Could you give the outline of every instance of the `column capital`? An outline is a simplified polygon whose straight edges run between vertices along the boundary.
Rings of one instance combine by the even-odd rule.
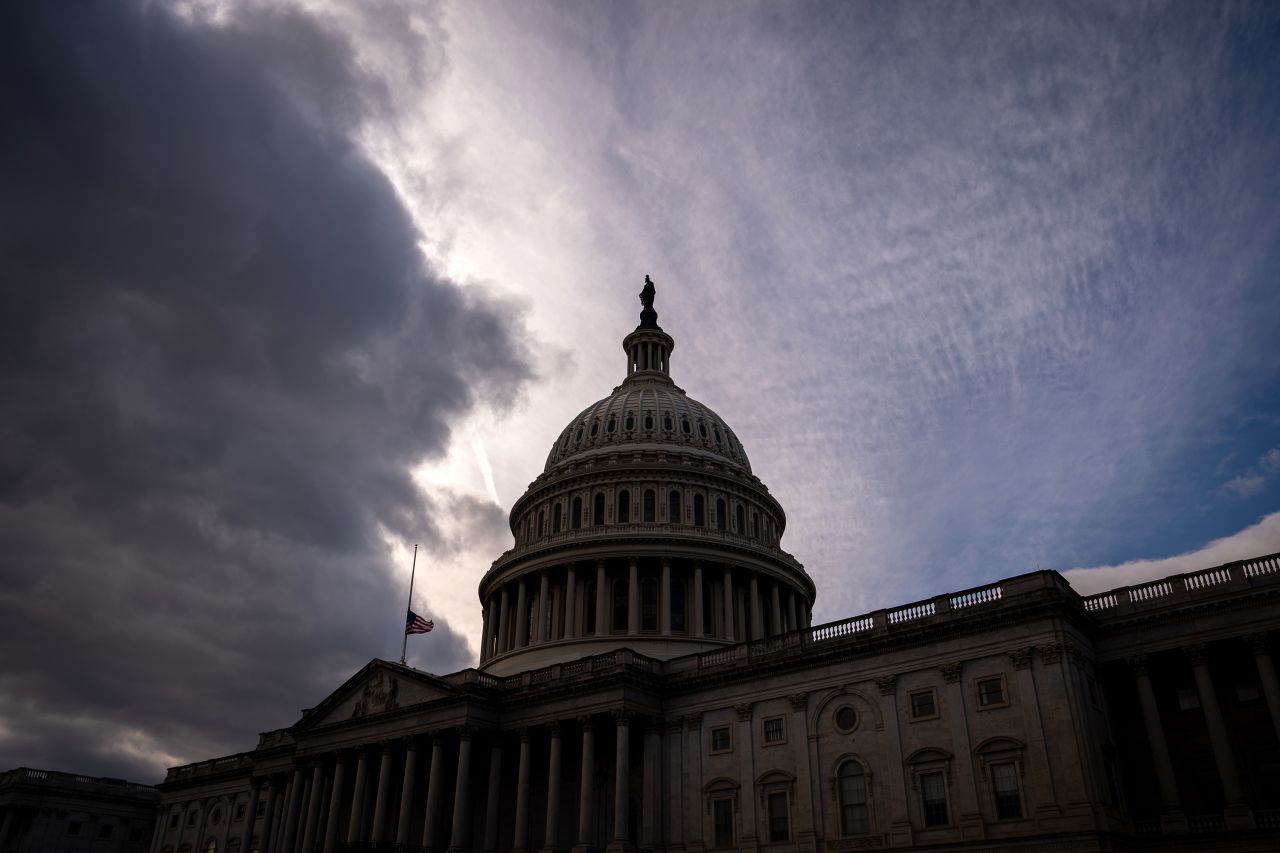
[[[561,722],[558,720],[552,720],[545,725],[551,738],[559,738],[561,734]]]
[[[693,560],[693,565],[695,569],[700,570],[704,567],[706,562],[704,559],[699,558]]]
[[[576,719],[583,731],[591,731],[593,728],[593,717],[590,715],[579,715]]]
[[[633,557],[628,557],[628,564],[630,569],[638,569],[638,557],[631,556]]]
[[[477,731],[477,727],[469,723],[465,723],[453,728],[461,742],[464,740],[469,741]]]
[[[1055,642],[1038,647],[1041,657],[1043,663],[1048,664],[1057,663],[1061,661],[1065,651],[1064,643],[1060,642]]]
[[[669,569],[671,565],[671,558],[668,556],[662,556],[660,559],[660,563],[661,567],[665,569]]]
[[[1270,653],[1267,631],[1254,632],[1244,635],[1242,638],[1253,654],[1257,655]]]
[[[702,712],[693,714],[685,715],[682,719],[687,730],[692,731],[700,729],[703,716]]]
[[[1207,657],[1206,648],[1204,643],[1191,643],[1181,647],[1181,651],[1186,656],[1193,666],[1207,665]]]
[[[521,726],[515,729],[521,744],[526,744],[530,742],[531,738],[530,728],[527,726]]]
[[[1017,670],[1027,669],[1031,667],[1033,663],[1035,647],[1034,645],[1025,646],[1027,647],[1011,650],[1007,654]]]
[[[807,708],[808,700],[808,692],[798,692],[800,693],[792,694],[787,697],[794,712],[795,711],[802,711]]]
[[[1148,676],[1149,672],[1149,656],[1146,654],[1136,654],[1125,658],[1125,662],[1136,676]]]
[[[627,709],[613,709],[610,713],[616,725],[621,726],[625,725],[629,726],[636,716],[635,712]]]
[[[393,747],[393,742],[388,739],[377,742],[382,755],[386,756],[391,754]]]
[[[603,570],[606,565],[606,560],[603,558],[598,558],[595,560],[597,569]]]
[[[884,696],[893,695],[896,689],[896,674],[889,674],[877,677],[875,679],[880,695]]]
[[[939,667],[945,683],[957,683],[961,678],[963,665],[961,661],[953,661],[944,663],[939,666]]]
[[[746,703],[734,704],[734,711],[739,721],[746,721],[751,719],[754,702],[744,702]]]

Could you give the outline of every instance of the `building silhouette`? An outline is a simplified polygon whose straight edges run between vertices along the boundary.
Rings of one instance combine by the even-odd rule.
[[[730,425],[671,381],[672,338],[657,324],[652,283],[646,279],[640,325],[624,339],[626,377],[613,392],[581,413],[556,437],[544,470],[510,511],[514,547],[497,558],[479,584],[484,620],[479,667],[439,677],[391,661],[373,660],[288,728],[264,733],[249,752],[169,769],[149,853],[333,853],[337,851],[605,851],[1069,850],[1280,850],[1280,692],[1273,662],[1280,611],[1280,555],[1266,556],[1082,598],[1055,572],[1039,571],[821,625],[809,624],[816,585],[781,544],[786,514],[757,476]]]

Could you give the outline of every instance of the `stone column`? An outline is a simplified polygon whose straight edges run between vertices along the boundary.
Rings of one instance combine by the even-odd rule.
[[[413,811],[417,756],[417,743],[414,738],[410,737],[405,739],[405,759],[398,820],[395,838],[395,843],[399,845],[405,845],[409,844],[410,827]]]
[[[750,640],[760,639],[765,635],[762,630],[763,616],[759,593],[758,576],[757,572],[752,572],[749,581],[749,600],[750,626],[748,636]]]
[[[629,558],[628,612],[628,633],[637,634],[640,630],[640,596],[638,574],[638,558]]]
[[[378,843],[385,840],[385,831],[387,820],[387,811],[390,792],[391,753],[392,747],[390,741],[386,741],[381,744],[381,751],[379,773],[375,797],[373,823],[369,834],[371,842]]]
[[[443,737],[435,734],[432,739],[431,765],[429,771],[426,811],[422,841],[422,846],[432,850],[439,849],[440,824],[442,819],[441,811],[444,781]]]
[[[272,833],[275,827],[274,814],[277,807],[278,791],[280,784],[278,777],[272,777],[267,780],[268,788],[267,799],[264,811],[263,822],[259,837],[259,853],[273,853],[273,848],[271,842]],[[242,853],[250,853],[244,849],[242,844]]]
[[[570,639],[578,636],[578,631],[576,605],[576,577],[574,565],[570,564],[567,568],[564,595],[565,602],[563,607],[564,617],[564,638]]]
[[[780,597],[780,592],[778,584],[776,582],[772,584],[771,595],[771,612],[775,633],[781,634],[786,632],[786,626],[783,624]]]
[[[600,638],[606,636],[608,631],[607,624],[607,584],[605,564],[605,560],[597,559],[596,604],[595,635]]]
[[[323,845],[323,853],[333,853],[336,845],[339,825],[339,815],[343,793],[346,758],[340,754],[336,758],[328,816]]]
[[[293,853],[296,845],[298,825],[302,791],[305,779],[304,772],[301,767],[295,767],[286,807],[285,832],[280,853]]]
[[[560,727],[558,722],[553,721],[548,726],[550,745],[547,786],[546,815],[543,852],[550,853],[558,849],[559,811],[562,752]]]
[[[457,769],[455,784],[455,795],[449,851],[453,853],[466,853],[471,847],[471,784],[470,780],[471,760],[471,733],[465,726],[459,732],[459,747]]]
[[[796,834],[800,850],[814,850],[821,819],[821,809],[815,806],[816,799],[813,788],[815,782],[810,755],[810,742],[807,721],[808,692],[800,692],[787,696],[791,712],[786,724],[788,741],[794,737],[798,742],[796,769],[796,815],[812,815],[809,820],[796,820]]]
[[[515,814],[513,853],[523,853],[528,850],[529,799],[530,763],[530,736],[527,729],[521,729],[520,734],[520,745],[517,781],[517,800]]]
[[[725,566],[723,582],[723,599],[722,638],[731,642],[735,641],[734,622],[734,600],[732,576],[732,570],[731,566]]]
[[[540,580],[539,599],[537,611],[538,623],[535,627],[534,634],[538,643],[548,642],[551,638],[548,631],[549,597],[549,577],[544,569],[540,574]]]
[[[671,634],[671,579],[670,558],[663,556],[661,560],[661,571],[659,617],[659,626],[661,634],[668,636]]]
[[[498,628],[498,637],[496,654],[501,654],[509,650],[509,629],[508,625],[509,611],[509,593],[505,584],[501,591],[500,598]]]
[[[629,806],[629,737],[631,713],[624,710],[614,712],[616,729],[615,789],[613,839],[609,847],[616,850],[629,848],[628,810]]]
[[[354,844],[363,841],[364,836],[366,788],[367,780],[367,750],[362,747],[357,749],[357,762],[352,803],[347,836],[347,844]]]
[[[479,661],[481,664],[485,662],[490,644],[490,632],[491,628],[490,613],[491,607],[486,604],[482,604],[482,631]]]
[[[694,563],[693,582],[693,618],[691,622],[694,636],[701,637],[705,635],[703,589],[703,579],[702,575],[703,561],[697,559]],[[688,619],[685,624],[690,624]]]
[[[1147,666],[1147,656],[1140,655],[1128,660],[1134,674],[1146,731],[1156,773],[1156,779],[1163,811],[1161,825],[1168,831],[1186,831],[1185,817],[1181,815],[1181,806],[1166,740]]]
[[[527,590],[526,578],[521,577],[518,582],[516,622],[514,648],[522,648],[528,645],[529,636]]]
[[[1277,740],[1280,741],[1280,685],[1267,643],[1267,636],[1264,632],[1247,635],[1246,639],[1254,655],[1259,677],[1272,722],[1276,730]]]
[[[1254,823],[1251,810],[1247,807],[1243,787],[1241,783],[1230,740],[1209,669],[1204,644],[1200,643],[1183,648],[1192,665],[1201,704],[1203,708],[1217,767],[1222,783],[1226,808],[1225,812],[1229,829],[1253,828]]]
[[[644,730],[643,743],[642,776],[642,815],[640,841],[640,847],[652,849],[658,847],[660,822],[658,759],[661,746],[660,739],[660,732],[654,720]]]
[[[322,795],[324,780],[324,767],[318,759],[313,770],[311,783],[309,803],[307,807],[305,827],[303,836],[302,849],[303,853],[313,853],[315,845],[319,815],[322,805]]]
[[[252,838],[263,781],[262,777],[256,777],[251,780],[251,793],[240,841],[240,853],[251,853],[252,847]],[[3,841],[4,830],[0,828],[0,842]],[[8,821],[8,815],[6,815],[6,830]],[[4,844],[0,843],[1,850]]]
[[[910,846],[913,842],[911,826],[908,815],[907,792],[909,788],[907,780],[907,769],[903,762],[903,751],[896,697],[896,675],[886,674],[875,678],[880,698],[880,710],[885,729],[885,742],[888,746],[886,760],[887,787],[889,796],[889,843],[893,846]],[[810,759],[816,764],[821,760],[814,750]]]
[[[593,833],[594,817],[594,738],[592,720],[588,715],[579,718],[582,729],[582,756],[580,780],[580,794],[578,840],[574,851],[585,851],[594,846],[595,842]]]
[[[163,806],[157,805],[155,813],[152,838],[148,846],[149,853],[158,853],[161,845],[161,840],[165,832],[167,811]],[[7,842],[12,823],[13,809],[5,811],[3,822],[0,826],[0,850],[4,850]],[[267,842],[263,840],[260,853],[268,853]]]
[[[495,736],[495,740],[491,745],[485,819],[484,853],[497,853],[500,810],[501,761],[502,757],[501,743]]]

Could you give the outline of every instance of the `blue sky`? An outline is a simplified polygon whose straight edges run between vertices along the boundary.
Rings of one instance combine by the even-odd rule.
[[[39,647],[0,662],[0,757],[19,764],[154,780],[166,766],[252,747],[253,733],[289,724],[372,657],[396,658],[413,542],[421,545],[413,606],[438,628],[410,642],[409,663],[440,673],[473,665],[481,626],[476,582],[511,541],[505,513],[539,472],[561,427],[625,376],[620,340],[638,321],[637,292],[651,274],[677,383],[728,420],[789,517],[784,542],[818,583],[815,621],[833,620],[1041,568],[1059,569],[1086,592],[1280,550],[1280,10],[1269,3],[341,3],[328,0],[189,0],[80,6],[21,4],[0,11],[0,104],[14,129],[0,140],[0,357],[0,542],[0,647]]]

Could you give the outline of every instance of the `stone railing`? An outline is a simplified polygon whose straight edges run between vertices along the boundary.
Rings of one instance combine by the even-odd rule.
[[[154,786],[130,782],[122,779],[110,777],[95,777],[58,771],[19,767],[0,774],[0,786],[24,783],[60,788],[97,789],[109,788],[115,790],[137,791],[141,793],[156,792]]]
[[[248,767],[252,767],[252,761],[247,753],[240,753],[234,755],[171,768],[167,772],[165,781],[169,782],[213,775],[242,769]]]
[[[1280,553],[1244,560],[1193,572],[1175,575],[1144,583],[1107,591],[1081,598],[1084,608],[1098,618],[1121,617],[1136,611],[1177,604],[1234,591],[1280,582]]]

